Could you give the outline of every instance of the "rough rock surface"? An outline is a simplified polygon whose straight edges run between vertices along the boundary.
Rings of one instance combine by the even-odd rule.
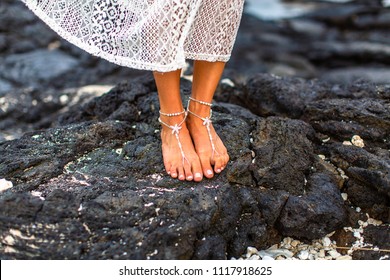
[[[215,96],[214,125],[230,151],[231,160],[226,170],[215,178],[198,183],[174,181],[163,172],[157,115],[159,107],[156,88],[151,75],[119,67],[90,56],[60,39],[18,2],[5,0],[0,10],[0,82],[0,254],[3,259],[221,259],[242,256],[250,246],[263,250],[290,237],[308,241],[334,233],[333,238],[342,246],[351,247],[358,242],[389,250],[390,214],[390,105],[390,86],[385,82],[389,65],[388,38],[388,10],[362,3],[334,4],[338,8],[275,23],[259,21],[245,16],[234,53]],[[64,59],[66,67],[50,72],[42,65],[40,56],[43,52]],[[382,250],[357,250],[353,254],[354,259],[379,259],[387,254]],[[351,84],[347,83],[362,65],[371,72],[365,76],[369,81],[358,80]],[[190,93],[191,82],[182,79],[182,92],[184,97]],[[379,82],[373,74],[379,67],[384,70]],[[355,233],[364,228],[365,241]],[[331,74],[345,70],[345,76]],[[383,221],[377,224],[372,218]]]
[[[263,248],[278,242],[285,236],[311,240],[349,225],[347,206],[340,195],[343,187],[352,192],[357,187],[371,194],[376,205],[373,215],[388,221],[389,201],[389,162],[378,152],[382,149],[378,146],[376,155],[360,147],[343,145],[336,140],[323,142],[323,132],[318,132],[306,121],[275,116],[263,118],[233,104],[216,103],[214,124],[230,151],[231,161],[226,171],[213,179],[198,183],[180,182],[165,175],[163,171],[157,120],[158,100],[152,76],[147,76],[119,85],[107,93],[80,105],[75,105],[59,116],[55,127],[26,134],[19,139],[0,143],[0,175],[13,183],[14,187],[1,193],[1,227],[3,242],[1,253],[3,258],[55,258],[88,259],[104,258],[159,259],[221,259],[242,255],[248,245]],[[182,92],[187,93],[191,83],[182,80]],[[327,152],[329,163],[318,156],[318,150]],[[358,195],[352,196],[352,202],[361,203]],[[342,177],[337,168],[344,170],[348,180]],[[377,123],[385,121],[378,114]],[[275,78],[275,83],[284,81]]]

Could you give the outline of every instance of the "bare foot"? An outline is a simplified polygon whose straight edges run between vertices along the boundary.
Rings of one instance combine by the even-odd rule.
[[[164,161],[164,165],[167,172],[172,178],[177,178],[180,180],[197,181],[197,182],[201,181],[203,177],[201,164],[198,156],[195,151],[193,143],[185,122],[180,125],[181,128],[177,127],[178,134],[173,130],[165,125],[162,125],[161,135],[162,145],[162,152]],[[161,116],[161,121],[171,126],[178,124],[183,120],[183,116],[177,116],[169,117]],[[177,135],[180,140],[178,142]]]
[[[189,113],[186,122],[195,146],[195,150],[199,157],[203,171],[204,176],[208,178],[212,178],[214,176],[214,172],[219,173],[225,168],[229,160],[229,156],[227,150],[222,141],[215,131],[213,126],[210,122],[210,126],[209,126],[214,145],[214,151],[213,149],[208,132],[203,120]],[[199,117],[200,116],[204,117],[209,116],[209,113],[205,114],[199,113]]]

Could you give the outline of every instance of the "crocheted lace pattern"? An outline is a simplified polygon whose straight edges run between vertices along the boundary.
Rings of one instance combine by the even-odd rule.
[[[159,71],[164,72],[176,70],[184,67],[186,59],[213,61],[228,61],[232,50],[241,18],[243,9],[244,0],[22,0],[31,10],[63,38],[90,53],[120,65],[138,69]]]

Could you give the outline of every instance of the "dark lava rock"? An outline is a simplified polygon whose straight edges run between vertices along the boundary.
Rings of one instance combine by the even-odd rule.
[[[304,193],[305,177],[309,175],[311,167],[314,161],[314,157],[312,144],[308,138],[314,135],[314,130],[308,125],[302,121],[270,117],[260,122],[252,134],[253,138],[253,150],[255,155],[254,162],[252,166],[253,172],[257,185],[281,190],[285,190],[292,194],[299,195]]]
[[[279,219],[279,227],[284,236],[293,236],[303,240],[311,240],[319,236],[323,236],[327,234],[328,227],[338,228],[345,223],[347,213],[344,207],[344,203],[341,197],[338,193],[338,188],[333,178],[326,174],[322,173],[311,176],[307,183],[307,193],[303,196],[290,196],[288,199]]]
[[[384,225],[376,226],[370,225],[364,229],[365,242],[374,246],[378,248],[382,248],[388,251],[374,250],[356,250],[353,254],[354,259],[361,260],[374,259],[378,259],[381,257],[385,257],[388,253],[390,241],[390,225]],[[384,243],[386,247],[383,248]]]
[[[276,117],[263,119],[236,105],[216,103],[214,109],[215,127],[230,151],[231,161],[226,171],[210,180],[204,180],[200,183],[184,182],[172,179],[164,173],[160,148],[159,125],[157,121],[158,99],[151,75],[122,84],[101,96],[79,105],[75,105],[60,115],[52,128],[29,133],[18,139],[0,143],[0,176],[14,183],[14,187],[0,194],[1,214],[1,234],[4,246],[0,250],[2,258],[67,259],[223,259],[242,254],[248,246],[265,248],[279,241],[285,233],[299,237],[318,238],[347,224],[347,218],[335,175],[322,166],[315,154],[315,146],[318,140],[312,127],[302,121]],[[191,84],[183,80],[182,89],[185,96]]]
[[[242,100],[245,100],[245,107],[249,108],[253,113],[264,116],[276,115],[283,116],[287,116],[295,118],[299,118],[302,114],[306,103],[312,100],[319,99],[327,93],[325,88],[321,86],[321,83],[314,83],[306,81],[302,79],[292,78],[279,78],[266,74],[260,74],[249,79],[245,86],[244,93]]]
[[[305,240],[320,238],[333,231],[341,236],[345,226],[355,226],[367,216],[354,210],[358,206],[371,216],[388,224],[367,227],[367,241],[381,248],[388,249],[389,196],[389,114],[390,87],[387,82],[389,59],[389,11],[378,2],[364,0],[343,4],[320,2],[325,8],[306,16],[274,22],[266,22],[244,14],[233,54],[217,92],[214,110],[214,126],[230,152],[231,160],[226,170],[215,178],[197,183],[173,180],[163,171],[159,134],[157,93],[152,76],[139,77],[144,73],[113,65],[90,55],[59,38],[19,1],[3,0],[0,10],[0,50],[2,55],[0,68],[0,177],[11,181],[14,187],[0,193],[0,255],[2,259],[222,259],[240,256],[249,245],[263,250],[288,235]],[[80,90],[80,85],[97,84],[118,85],[106,94]],[[384,254],[373,251],[355,251],[354,259],[377,259]],[[366,145],[362,148],[341,144],[355,135],[362,137]],[[183,98],[190,93],[191,83],[182,79]],[[323,77],[332,82],[283,77],[274,76],[299,76],[306,79]],[[340,192],[347,192],[349,200],[343,202]],[[355,239],[341,238],[351,247]],[[352,81],[356,76],[370,81]],[[46,57],[54,69],[49,72]]]
[[[315,129],[320,132],[327,135],[332,135],[341,141],[346,140],[350,140],[354,135],[358,135],[366,141],[369,147],[377,145],[384,148],[388,148],[390,141],[390,105],[389,100],[375,98],[363,98],[355,100],[345,98],[339,99],[326,99],[317,101],[307,104],[303,118],[307,121],[312,124]]]

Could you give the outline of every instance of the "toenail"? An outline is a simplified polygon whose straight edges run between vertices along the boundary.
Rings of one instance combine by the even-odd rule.
[[[192,180],[194,178],[192,176],[188,176],[187,179],[188,180]]]
[[[221,169],[217,169],[217,171],[215,172],[220,173],[221,171]]]
[[[202,177],[201,173],[196,173],[195,176],[197,178],[201,178]]]
[[[214,174],[213,173],[211,170],[207,170],[207,174],[210,175]]]

